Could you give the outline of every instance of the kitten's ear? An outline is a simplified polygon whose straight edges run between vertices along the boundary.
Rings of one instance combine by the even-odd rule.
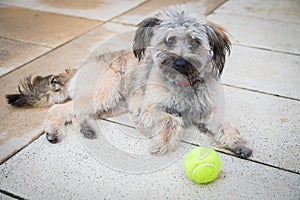
[[[155,26],[159,25],[161,22],[161,20],[156,18],[147,18],[137,25],[139,26],[138,27],[135,33],[133,44],[133,51],[136,58],[138,58],[139,61],[144,57],[146,48],[148,47],[152,36],[153,36],[153,31]]]
[[[210,46],[213,53],[212,59],[213,63],[213,73],[216,79],[219,79],[222,73],[225,64],[226,54],[230,54],[231,47],[231,43],[229,39],[228,34],[224,28],[222,26],[209,22],[206,26],[207,33],[209,41]]]

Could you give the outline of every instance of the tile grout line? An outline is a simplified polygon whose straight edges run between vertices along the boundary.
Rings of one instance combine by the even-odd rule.
[[[140,7],[144,4],[153,1],[151,0],[147,1],[146,1],[135,7],[126,11],[123,13],[108,20],[107,22],[119,24],[127,26],[137,26],[137,24],[132,23],[128,23],[120,21],[112,21],[115,19],[135,9]],[[214,11],[220,7],[227,2],[229,1],[227,0],[226,0],[210,11],[206,13],[204,13],[204,16],[207,16],[214,12]]]
[[[300,175],[300,172],[294,171],[289,169],[285,169],[281,167],[275,166],[267,163],[263,163],[263,162],[252,159],[242,158],[239,157],[234,155],[221,150],[215,149],[217,152],[233,157],[244,160],[258,164],[259,164],[272,168],[279,170],[280,170],[291,173],[298,175]],[[185,140],[181,140],[181,142],[195,146],[201,146],[201,145],[190,142],[184,141]]]
[[[101,20],[99,19],[86,17],[74,15],[72,14],[67,14],[65,13],[52,11],[48,10],[44,10],[32,8],[24,7],[23,6],[11,5],[1,4],[3,5],[7,8],[9,7],[19,9],[29,10],[31,11],[40,12],[46,14],[56,15],[64,17],[72,18],[76,18],[88,21],[103,22],[105,22],[105,20]],[[1,9],[1,5],[0,3],[0,7]]]
[[[4,164],[6,162],[20,152],[35,141],[41,137],[44,133],[44,131],[41,131],[37,134],[39,135],[34,136],[31,141],[27,142],[29,143],[25,145],[21,148],[15,151],[9,155],[1,161],[0,160],[0,165]]]
[[[134,7],[127,10],[122,13],[120,13],[120,14],[113,17],[105,21],[108,22],[115,23],[111,21],[113,21],[113,20],[132,11],[133,10],[142,6],[147,3],[151,1],[152,0],[147,0],[139,4]]]
[[[143,2],[135,7],[128,10],[121,14],[117,16],[113,17],[107,21],[107,22],[119,24],[127,26],[136,26],[137,24],[132,23],[128,23],[120,21],[112,21],[115,19],[135,9],[140,7],[146,3],[150,2],[153,0],[149,0],[144,2]],[[227,0],[225,0],[225,1],[221,3],[216,7],[210,11],[206,13],[204,13],[204,16],[207,16],[214,12],[214,11],[220,7],[227,2],[229,1]]]
[[[12,198],[20,200],[24,200],[25,198],[19,196],[7,191],[0,189],[0,193],[2,193]]]
[[[300,25],[300,23],[290,21],[286,20],[288,21],[279,20],[270,18],[264,18],[263,16],[259,16],[254,14],[253,15],[238,13],[231,12],[225,11],[220,11],[215,14],[222,14],[236,16],[240,16],[250,18],[254,18],[259,20],[263,20],[275,22],[284,23],[286,24],[287,23],[296,25]]]
[[[226,3],[230,1],[228,0],[224,0],[226,1],[222,2],[210,11],[204,14],[204,16],[208,17],[210,15],[215,12],[215,11]]]
[[[31,63],[40,58],[47,55],[52,52],[69,43],[90,32],[103,25],[107,22],[99,21],[101,24],[95,26],[80,34],[75,37],[74,37],[69,40],[65,41],[65,42],[60,44],[57,46],[50,49],[44,53],[34,58],[33,58],[27,62],[24,63],[20,65],[14,69],[10,71],[9,72],[2,75],[0,75],[0,79],[1,78],[21,68],[30,63]]]
[[[244,44],[232,42],[232,44],[237,46],[256,49],[267,51],[278,53],[287,54],[289,55],[300,56],[300,53],[296,53],[285,51],[278,50],[262,47],[256,46],[252,46]]]
[[[136,129],[136,127],[135,126],[127,125],[129,124],[124,124],[121,122],[114,121],[110,119],[100,118],[100,120],[106,121],[112,123],[119,125],[120,125],[130,128]]]
[[[21,43],[19,42],[23,43],[36,46],[42,47],[50,49],[54,48],[51,46],[49,46],[42,44],[31,42],[24,40],[19,40],[3,36],[0,36],[0,40],[1,39],[9,40],[14,42]]]
[[[238,89],[254,92],[266,95],[282,98],[295,101],[300,101],[300,99],[292,97],[290,97],[282,95],[270,93],[254,89],[252,89],[244,87],[237,86],[224,83],[221,84],[224,86],[225,86]]]

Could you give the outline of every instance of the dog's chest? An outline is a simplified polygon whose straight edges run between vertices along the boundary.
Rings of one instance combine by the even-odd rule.
[[[186,89],[182,89],[174,91],[172,96],[166,101],[166,112],[167,112],[174,115],[181,116],[183,120],[186,124],[199,123],[200,123],[201,119],[205,118],[206,116],[210,114],[212,106],[212,99],[211,95],[207,89],[205,88],[196,89],[188,88],[184,88]]]

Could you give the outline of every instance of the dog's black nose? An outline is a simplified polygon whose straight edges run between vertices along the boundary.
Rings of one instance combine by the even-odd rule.
[[[176,70],[182,73],[186,72],[187,71],[188,63],[185,59],[181,58],[179,58],[175,60],[174,65],[176,66],[174,66]]]

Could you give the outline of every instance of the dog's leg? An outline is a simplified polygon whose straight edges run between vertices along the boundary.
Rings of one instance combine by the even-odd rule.
[[[112,111],[116,107],[117,107],[121,98],[122,98],[119,92],[120,88],[121,77],[112,70],[111,69],[107,69],[99,80],[95,81],[97,85],[94,90],[91,94],[85,94],[74,99],[74,113],[76,117],[76,121],[80,127],[80,131],[85,137],[90,139],[95,138],[97,133],[100,131],[97,124],[96,119],[104,113],[108,111]],[[112,116],[114,115],[112,112]]]
[[[165,116],[160,118],[160,119],[159,123],[155,124],[152,131],[151,131],[153,135],[151,143],[149,147],[149,151],[152,153],[157,154],[165,154],[165,153],[173,151],[178,147],[183,136],[182,120],[177,117],[167,114],[165,114]]]
[[[176,117],[160,110],[161,109],[152,108],[151,110],[147,110],[142,112],[139,118],[138,126],[142,126],[143,131],[144,131],[150,136],[151,140],[149,147],[149,153],[161,155],[175,150],[179,146],[181,138],[183,137],[183,123],[180,117]]]
[[[252,149],[247,146],[246,141],[240,134],[240,133],[237,128],[234,127],[228,122],[221,123],[212,117],[210,118],[210,122],[204,124],[204,129],[213,134],[214,138],[218,145],[219,145],[223,148],[229,149],[231,151],[236,155],[243,158],[246,158],[252,155]]]
[[[84,136],[85,137],[91,139],[92,139],[96,137],[96,132],[100,131],[98,129],[98,128],[96,120],[92,118],[88,118],[90,119],[86,119],[80,122],[80,131]]]
[[[96,110],[94,109],[93,102],[94,104],[92,95],[84,95],[74,98],[72,112],[73,112],[75,117],[76,117],[76,121],[75,123],[79,126],[80,132],[85,136],[83,137],[89,138],[91,139],[96,137],[97,128],[96,115]]]
[[[65,123],[70,122],[71,122],[73,117],[72,110],[72,101],[70,101],[64,104],[58,104],[51,107],[48,112],[44,121],[43,125],[43,129],[45,132],[47,140],[52,143],[55,143],[59,141],[59,133],[60,129]]]

